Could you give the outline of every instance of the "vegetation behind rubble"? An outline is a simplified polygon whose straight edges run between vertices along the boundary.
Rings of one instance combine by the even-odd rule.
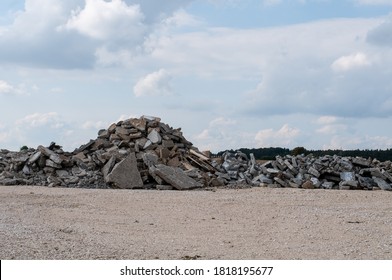
[[[359,157],[377,159],[381,161],[392,160],[392,149],[380,150],[381,149],[371,150],[367,149],[363,150],[355,149],[357,150],[338,150],[340,149],[332,150],[308,150],[303,147],[297,147],[291,150],[287,148],[275,147],[271,147],[267,148],[242,148],[238,150],[248,155],[252,152],[257,160],[273,160],[277,156],[293,155],[304,154],[312,154],[317,157],[327,155],[336,155],[344,157],[349,157],[347,156],[355,157]],[[225,151],[221,151],[214,156],[221,156]],[[230,152],[235,153],[235,150],[226,150]]]

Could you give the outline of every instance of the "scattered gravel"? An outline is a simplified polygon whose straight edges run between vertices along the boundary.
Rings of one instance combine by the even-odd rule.
[[[0,186],[0,259],[392,259],[392,192],[372,191],[351,191],[288,189],[276,188],[222,189],[215,191],[173,191],[52,188],[29,186]]]

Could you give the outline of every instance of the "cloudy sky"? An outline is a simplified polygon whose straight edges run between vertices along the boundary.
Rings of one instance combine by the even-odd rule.
[[[24,145],[34,147],[54,141],[70,151],[96,137],[97,131],[119,120],[144,115],[159,116],[166,123],[176,128],[181,127],[186,138],[199,148],[218,151],[230,148],[250,147],[290,147],[303,146],[308,149],[383,149],[392,147],[392,0],[123,0],[0,0],[0,148],[17,150]]]

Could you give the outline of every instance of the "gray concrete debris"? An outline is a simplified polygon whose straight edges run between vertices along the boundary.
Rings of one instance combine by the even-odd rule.
[[[279,156],[274,160],[258,164],[253,154],[247,155],[241,152],[226,152],[219,158],[210,158],[209,153],[202,153],[185,138],[180,129],[174,129],[156,117],[144,116],[140,118],[133,118],[113,123],[106,129],[98,130],[97,139],[89,141],[72,152],[65,152],[57,143],[51,143],[48,147],[40,146],[17,152],[0,149],[0,185],[16,185],[20,184],[69,187],[102,188],[125,188],[188,189],[204,187],[235,186],[239,185],[335,189],[392,190],[392,161],[381,162],[375,159],[356,157],[325,156],[315,157],[311,155]]]
[[[202,187],[203,185],[186,175],[186,174],[182,169],[174,167],[167,166],[162,164],[160,164],[156,166],[155,174],[157,175],[167,183],[179,190],[198,188]]]
[[[131,153],[129,156],[114,166],[112,171],[107,176],[107,182],[112,183],[117,187],[122,189],[126,189],[143,188],[143,182],[140,175],[139,171],[137,167],[137,162],[135,154]]]
[[[254,164],[253,160],[246,161],[243,157],[239,157],[234,153],[225,153],[221,156],[221,164],[214,166],[222,173],[229,174],[230,180],[226,179],[229,183],[240,180],[239,174],[243,174],[246,180],[250,180],[251,184],[255,186],[274,183],[282,187],[322,188],[327,189],[363,189],[368,190],[377,189],[390,190],[387,186],[392,187],[392,163],[389,161],[381,163],[375,160],[365,159],[358,157],[340,157],[336,155],[317,158],[311,155],[306,156],[304,155],[292,156],[288,155],[284,157],[278,156],[275,161],[269,161],[262,164]],[[372,178],[379,178],[385,182],[377,180],[378,184]],[[220,174],[216,173],[218,177],[222,177]]]
[[[153,129],[148,135],[147,137],[151,142],[153,144],[160,144],[162,140],[162,138],[157,130]]]
[[[392,189],[391,184],[387,183],[386,181],[381,178],[375,177],[372,178],[377,185],[380,189],[385,190],[391,191]]]

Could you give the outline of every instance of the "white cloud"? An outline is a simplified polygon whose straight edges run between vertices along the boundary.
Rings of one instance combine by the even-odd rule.
[[[252,135],[241,130],[238,125],[238,121],[224,116],[220,116],[213,119],[208,123],[208,127],[204,129],[199,133],[194,136],[195,143],[200,149],[205,150],[210,150],[214,152],[221,151],[227,149],[235,149],[239,148],[244,147],[249,144],[253,141]]]
[[[73,69],[81,69],[92,68],[97,65],[101,66],[122,65],[129,66],[134,57],[143,52],[145,38],[161,26],[166,18],[172,17],[171,24],[194,24],[192,17],[184,12],[172,13],[178,9],[188,4],[191,0],[156,1],[152,0],[135,0],[131,1],[117,0],[106,1],[102,0],[26,0],[23,10],[14,13],[8,25],[0,26],[0,62],[4,62],[19,65],[48,68]]]
[[[179,27],[190,26],[198,26],[202,24],[202,21],[194,16],[188,13],[183,9],[178,9],[180,10],[175,11],[171,17],[166,18],[163,22],[165,24],[169,26]]]
[[[264,0],[262,1],[263,5],[268,6],[274,6],[282,3],[282,0]]]
[[[287,147],[295,145],[296,139],[300,134],[301,131],[299,129],[290,127],[288,124],[284,124],[279,130],[269,129],[265,129],[257,132],[255,138],[256,142],[259,147]]]
[[[328,124],[330,125],[325,125],[320,128],[316,130],[316,132],[327,135],[334,135],[338,133],[346,130],[347,128],[347,126],[343,124]]]
[[[376,27],[370,30],[367,35],[367,41],[370,43],[377,45],[391,47],[392,45],[392,15],[389,15],[383,22]]]
[[[215,127],[232,126],[237,124],[237,121],[235,120],[223,117],[219,117],[214,119],[209,123],[209,127],[215,128]]]
[[[95,129],[97,132],[100,129],[106,129],[110,124],[106,121],[87,121],[83,123],[82,126],[83,129]]]
[[[339,122],[340,120],[338,117],[334,116],[321,116],[314,122],[317,124],[321,125],[321,127],[317,129],[316,128],[316,132],[321,134],[328,135],[334,135],[338,133],[342,133],[346,132],[347,128],[347,125]]]
[[[11,85],[5,81],[1,80],[0,81],[0,94],[12,94],[16,92],[15,88]]]
[[[179,9],[187,6],[187,5],[196,0],[173,0],[167,1],[145,0],[131,0],[132,3],[138,4],[141,8],[145,17],[146,24],[154,24],[161,21],[166,18],[171,16],[173,12]]]
[[[26,145],[29,147],[36,147],[39,145],[47,145],[51,142],[54,141],[59,144],[64,146],[67,150],[76,148],[75,138],[79,143],[87,142],[87,138],[82,140],[78,138],[82,131],[79,130],[76,136],[70,122],[64,121],[62,116],[56,112],[49,112],[47,113],[36,113],[27,115],[6,126],[2,127],[0,133],[0,142],[5,145],[10,149],[18,150],[21,146]]]
[[[26,90],[26,85],[22,83],[23,84],[16,85],[16,86],[11,84],[6,81],[2,80],[0,80],[0,95],[29,95],[29,94]],[[34,90],[34,86],[32,86],[32,90]]]
[[[128,5],[121,0],[103,1],[105,0],[87,0],[84,9],[73,10],[71,18],[68,21],[63,27],[68,30],[76,30],[82,34],[92,38],[101,40],[116,39],[139,39],[142,35],[145,29],[142,22],[144,17],[138,5]]]
[[[81,38],[82,36],[76,33],[59,32],[58,27],[62,25],[66,22],[69,10],[83,0],[72,0],[68,1],[54,0],[26,0],[24,9],[15,13],[12,23],[4,27],[0,40],[0,62],[5,63],[32,67],[62,68],[66,69],[73,68],[83,68],[92,67],[94,58],[93,43],[87,38]]]
[[[319,124],[332,124],[336,122],[337,122],[338,118],[335,116],[320,116],[315,122]]]
[[[336,135],[331,138],[330,143],[323,146],[323,149],[341,149],[343,150],[360,148],[363,149],[389,149],[392,145],[392,137],[382,136],[356,135]]]
[[[358,4],[365,5],[392,5],[392,0],[356,0],[354,1],[358,3]]]
[[[367,55],[361,52],[356,52],[358,53],[350,54],[352,55],[343,56],[337,59],[332,63],[331,68],[335,71],[347,71],[353,69],[371,65],[371,63]]]
[[[59,114],[55,112],[51,112],[47,113],[36,113],[28,115],[17,121],[16,124],[20,126],[26,126],[32,128],[44,126],[49,126],[52,128],[60,128],[64,125],[60,118]]]
[[[149,74],[139,80],[134,87],[134,93],[136,97],[147,96],[165,96],[173,94],[173,91],[170,82],[173,79],[169,72],[164,69],[161,69],[157,71]]]

